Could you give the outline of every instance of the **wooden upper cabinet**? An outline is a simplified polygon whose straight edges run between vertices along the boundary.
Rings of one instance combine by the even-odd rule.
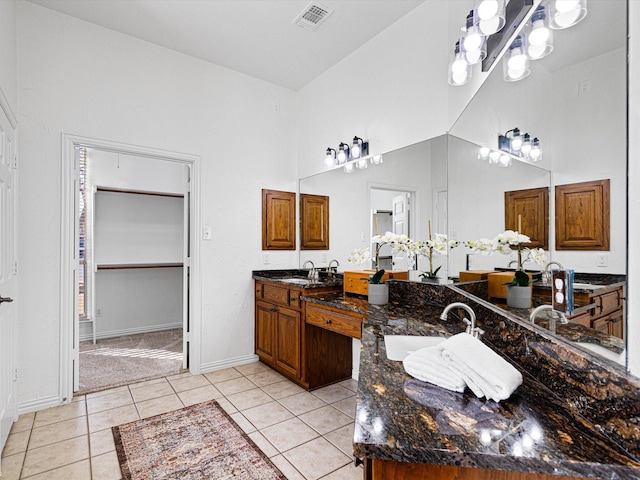
[[[329,250],[329,197],[325,196],[305,194],[300,194],[300,222],[301,250]]]
[[[519,218],[522,230],[520,233],[527,235],[532,242],[525,244],[525,247],[532,248],[542,248],[548,251],[549,245],[549,187],[537,188],[505,192],[505,229],[515,231],[519,231]]]
[[[262,189],[262,250],[295,250],[296,246],[295,210],[296,204],[296,196],[295,192],[288,192]]]
[[[556,250],[609,250],[610,240],[610,183],[609,179],[563,185],[555,186],[556,232]]]

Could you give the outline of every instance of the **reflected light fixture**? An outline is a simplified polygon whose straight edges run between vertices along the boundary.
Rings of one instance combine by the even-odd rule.
[[[351,158],[356,159],[368,155],[368,142],[359,137],[354,136],[352,145],[351,150]]]
[[[462,49],[465,59],[469,65],[474,65],[485,59],[487,55],[486,44],[486,36],[482,33],[477,25],[477,19],[472,9],[466,19],[466,24],[464,29],[465,33],[462,40]]]
[[[506,53],[503,60],[504,80],[508,82],[520,81],[530,75],[529,59],[526,54],[523,44],[523,39],[521,35],[518,35],[513,42]]]
[[[348,160],[350,159],[350,149],[347,143],[341,142],[339,145],[339,147],[337,155],[338,164],[343,164]]]
[[[382,155],[373,155],[375,156],[371,157],[371,163],[374,165],[378,165],[382,163],[383,163],[383,159]]]
[[[481,147],[479,151],[478,158],[480,160],[488,160],[490,155],[491,151],[488,147]]]
[[[354,170],[354,164],[353,162],[349,162],[344,165],[344,169],[345,173],[352,173]]]
[[[516,128],[509,130],[503,135],[498,135],[498,149],[499,151],[508,153],[517,157],[534,161],[540,160],[542,153],[539,144],[539,140],[536,136],[532,141],[529,133],[525,133],[521,135],[520,131],[516,126]]]
[[[325,166],[328,168],[335,166],[336,162],[336,150],[330,147],[326,149]]]
[[[450,61],[449,68],[449,76],[448,81],[450,85],[459,86],[468,83],[471,78],[471,66],[466,59],[460,45],[460,41],[456,42],[453,56]]]
[[[530,22],[527,26],[525,35],[526,39],[526,53],[531,60],[541,59],[551,53],[553,49],[553,32],[549,27],[545,7],[540,5],[536,10],[532,16]]]
[[[581,21],[587,14],[586,0],[553,0],[549,3],[550,19],[549,26],[554,29],[563,29],[571,27]]]
[[[476,22],[482,34],[486,36],[491,35],[501,30],[505,24],[505,0],[475,0],[474,11],[477,18]]]

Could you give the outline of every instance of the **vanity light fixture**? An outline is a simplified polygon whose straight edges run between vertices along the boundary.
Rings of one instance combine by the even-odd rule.
[[[479,27],[473,10],[471,10],[466,19],[466,23],[464,29],[465,33],[463,37],[461,46],[466,60],[469,65],[474,65],[486,58],[486,40],[485,36],[481,31]]]
[[[369,146],[368,141],[364,141],[361,137],[354,136],[352,145],[351,150],[351,158],[356,159],[362,157],[364,157],[368,155]]]
[[[550,17],[550,27],[554,29],[563,29],[571,27],[581,21],[587,14],[586,0],[553,0],[549,3]]]
[[[330,147],[329,146],[326,150],[325,164],[326,168],[330,168],[336,165],[336,150]]]
[[[468,83],[471,78],[471,66],[466,59],[460,45],[460,41],[456,42],[453,56],[450,60],[449,67],[449,76],[448,81],[450,85],[459,86]]]
[[[549,27],[549,23],[545,6],[540,5],[535,11],[526,27],[525,40],[526,38],[526,53],[531,60],[541,59],[551,53],[553,49],[553,32]]]
[[[531,140],[531,136],[527,133],[521,134],[519,128],[516,128],[509,130],[503,135],[498,135],[498,150],[515,156],[519,158],[525,159],[533,161],[538,161],[541,157],[542,153],[539,144],[539,140],[537,137]]]
[[[504,80],[508,82],[520,81],[530,75],[529,59],[524,48],[522,35],[518,35],[513,42],[505,54],[503,61]]]
[[[477,18],[477,24],[482,34],[486,36],[491,35],[501,30],[505,24],[505,0],[475,0],[474,11]]]
[[[350,159],[350,150],[349,145],[343,142],[342,141],[339,145],[338,153],[336,159],[337,157],[338,164],[343,164],[348,160]]]

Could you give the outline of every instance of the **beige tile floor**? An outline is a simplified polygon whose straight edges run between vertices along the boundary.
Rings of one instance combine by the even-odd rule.
[[[2,454],[2,480],[116,480],[121,478],[111,427],[215,398],[219,403],[284,474],[290,480],[362,480],[364,470],[353,465],[352,446],[357,382],[350,380],[309,393],[259,362],[200,375],[182,374],[129,385],[75,397],[72,403],[24,415],[14,424]]]

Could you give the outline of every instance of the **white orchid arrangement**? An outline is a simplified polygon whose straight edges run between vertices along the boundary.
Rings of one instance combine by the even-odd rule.
[[[429,271],[424,272],[419,276],[427,278],[436,278],[441,266],[438,266],[434,271],[433,266],[433,259],[436,254],[446,256],[449,250],[458,246],[460,242],[453,240],[449,241],[446,234],[435,233],[430,239],[424,242],[418,241],[412,243],[412,252],[417,255],[421,255],[427,257],[429,261]]]
[[[393,252],[410,252],[413,241],[403,234],[395,234],[391,232],[387,232],[383,235],[377,235],[373,236],[371,242],[375,244],[375,255],[373,258],[368,247],[366,248],[354,249],[346,260],[350,263],[357,264],[362,264],[368,262],[369,260],[373,260],[375,269],[378,269],[379,263],[379,255],[380,249],[383,245],[387,244],[391,246]]]
[[[530,237],[513,230],[507,230],[492,239],[484,238],[465,242],[465,246],[471,249],[473,253],[480,253],[483,255],[490,255],[495,252],[499,252],[505,255],[510,255],[515,249],[518,255],[516,276],[514,280],[514,284],[523,285],[528,285],[529,281],[528,277],[523,271],[523,265],[528,261],[534,262],[538,265],[545,265],[547,258],[544,249],[540,248],[522,248],[522,244],[531,242]],[[519,271],[522,275],[517,275]]]

